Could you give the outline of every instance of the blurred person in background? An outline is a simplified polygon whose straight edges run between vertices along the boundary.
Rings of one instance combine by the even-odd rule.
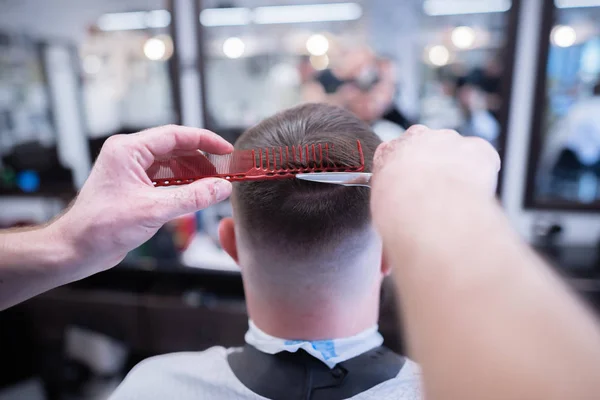
[[[433,129],[449,129],[458,130],[463,120],[462,111],[456,98],[459,85],[463,83],[464,79],[457,65],[443,67],[435,69],[435,77],[426,85],[425,92],[421,105],[420,122]]]
[[[498,71],[478,68],[474,68],[467,72],[462,72],[460,67],[438,69],[438,87],[434,95],[424,101],[421,121],[427,125],[438,128],[448,128],[456,130],[464,136],[473,136],[482,138],[491,143],[494,147],[498,147],[498,140],[500,135],[501,127],[496,115],[501,104],[501,100],[495,91],[500,90],[497,86],[498,82],[492,73]]]
[[[502,107],[502,80],[504,69],[503,70],[501,55],[499,54],[490,58],[483,67],[476,67],[472,69],[469,75],[469,80],[481,90],[485,98],[485,108],[498,120],[501,107]]]
[[[459,101],[462,105],[463,110],[466,120],[464,124],[459,130],[464,136],[475,136],[483,138],[497,148],[501,129],[499,120],[499,116],[502,105],[502,97],[501,88],[503,69],[499,55],[495,55],[488,60],[483,67],[476,67],[471,70],[466,78],[466,84],[459,91]]]
[[[397,81],[394,63],[389,59],[377,56],[372,50],[367,47],[341,50],[339,56],[332,55],[331,67],[314,74],[312,79],[307,79],[303,86],[303,97],[306,102],[323,102],[344,107],[352,112],[364,121],[371,124],[383,140],[388,140],[397,137],[413,123],[399,111],[394,103],[397,93]],[[377,121],[389,121],[397,127],[394,131],[377,129]]]
[[[545,147],[541,162],[541,167],[544,172],[542,176],[543,182],[563,196],[571,197],[571,193],[562,193],[565,186],[561,183],[570,182],[578,182],[578,188],[575,195],[585,201],[594,201],[597,195],[597,181],[600,176],[600,80],[592,87],[592,96],[579,100],[571,107],[566,115],[554,125],[548,136],[548,143]],[[591,197],[585,194],[591,191]]]
[[[457,99],[463,114],[463,121],[458,130],[463,136],[474,136],[482,138],[491,143],[494,147],[498,147],[498,140],[501,128],[498,121],[488,107],[487,96],[480,86],[473,82],[473,80],[468,78],[466,82],[457,89]]]

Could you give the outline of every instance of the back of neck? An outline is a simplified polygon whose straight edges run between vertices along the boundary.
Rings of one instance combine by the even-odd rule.
[[[264,300],[247,294],[248,313],[251,319],[261,330],[270,335],[278,338],[294,340],[306,340],[311,341],[351,337],[368,329],[377,324],[379,309],[379,296],[370,296],[362,301],[338,303],[323,301],[310,307],[311,302],[308,298],[306,304],[287,304],[283,302]]]

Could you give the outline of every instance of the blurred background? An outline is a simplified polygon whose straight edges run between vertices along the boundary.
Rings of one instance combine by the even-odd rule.
[[[600,233],[600,0],[309,0],[0,0],[0,229],[48,222],[69,204],[85,180],[105,140],[113,134],[131,133],[155,126],[174,123],[211,129],[232,142],[247,128],[278,111],[305,102],[327,102],[345,107],[373,126],[384,141],[398,138],[411,124],[420,123],[486,139],[500,152],[504,165],[497,194],[515,228],[595,307],[600,311],[600,271],[598,249]],[[220,219],[231,214],[230,204],[225,203],[172,222],[114,269],[53,291],[0,314],[0,399],[104,399],[136,362],[155,354],[241,344],[248,323],[238,266],[219,248],[216,229]],[[381,329],[390,348],[402,352],[403,345],[389,286],[382,293]]]

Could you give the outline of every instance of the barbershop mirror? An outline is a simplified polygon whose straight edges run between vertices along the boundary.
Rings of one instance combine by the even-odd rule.
[[[420,46],[423,60],[421,71],[420,115],[419,122],[433,128],[446,129],[454,129],[466,136],[476,136],[486,139],[498,149],[502,151],[504,143],[503,133],[506,120],[514,46],[514,25],[511,25],[511,13],[507,11],[469,15],[427,15],[422,19],[421,26]],[[445,11],[431,6],[427,9],[432,14]]]
[[[170,64],[174,51],[173,41],[170,34],[171,14],[167,7],[167,0],[157,1],[127,1],[100,6],[104,2],[90,2],[98,5],[98,11],[86,21],[88,28],[79,45],[87,131],[92,138],[105,137],[115,133],[131,133],[147,128],[177,122],[174,100]]]
[[[206,126],[216,131],[233,130],[241,131],[279,110],[307,101],[326,101],[345,106],[370,123],[385,140],[397,137],[411,124],[421,122],[436,128],[453,128],[464,134],[484,137],[502,151],[510,85],[516,25],[517,1],[411,0],[403,1],[383,0],[343,2],[337,1],[245,1],[201,0],[200,5],[200,29],[204,55],[203,72]]]
[[[23,34],[11,33],[0,33],[0,194],[18,194],[55,193],[72,190],[72,171],[61,163],[57,146],[57,133],[52,112],[52,103],[48,83],[47,66],[45,55],[45,46],[40,42]]]
[[[600,2],[586,2],[587,7],[582,7],[583,3],[570,0],[557,0],[553,3],[548,1],[544,15],[544,30],[540,47],[540,63],[535,116],[532,137],[526,207],[584,210],[598,209],[600,205],[600,9]]]
[[[63,74],[68,69],[77,88],[77,101],[57,105],[62,109],[67,106],[72,117],[71,126],[77,125],[82,140],[89,143],[92,161],[97,154],[104,140],[112,134],[133,132],[159,125],[179,122],[175,109],[170,60],[174,53],[171,31],[172,26],[168,0],[122,0],[118,1],[70,0],[8,0],[3,2],[0,14],[0,27],[14,33],[24,34],[51,45],[69,46],[72,54],[72,66],[61,68]]]

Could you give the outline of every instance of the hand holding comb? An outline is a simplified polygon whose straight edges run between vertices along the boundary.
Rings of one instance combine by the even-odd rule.
[[[203,178],[220,178],[235,182],[273,180],[295,178],[297,174],[327,173],[336,172],[363,172],[365,168],[365,161],[361,144],[359,140],[353,146],[325,143],[316,143],[303,145],[245,150],[236,150],[232,153],[227,155],[219,155],[207,154],[197,151],[175,152],[165,156],[158,157],[146,172],[155,186],[165,186],[184,185]]]

